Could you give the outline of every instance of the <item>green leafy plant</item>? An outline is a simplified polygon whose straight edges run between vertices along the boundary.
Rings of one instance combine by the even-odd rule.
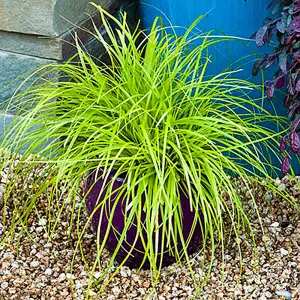
[[[263,126],[263,122],[275,119],[259,106],[261,99],[251,99],[250,92],[261,88],[247,81],[234,78],[235,71],[221,73],[211,77],[206,76],[207,66],[211,63],[208,49],[221,41],[206,34],[199,35],[193,31],[200,18],[181,37],[166,32],[157,19],[148,35],[137,29],[132,33],[127,26],[125,13],[120,21],[98,7],[110,41],[105,40],[97,29],[95,36],[105,48],[110,60],[109,66],[96,61],[82,50],[78,42],[78,55],[66,63],[50,65],[39,70],[41,77],[24,93],[17,96],[8,103],[8,107],[17,111],[17,115],[0,146],[9,150],[11,164],[15,165],[15,172],[8,183],[3,206],[14,200],[14,217],[10,225],[10,235],[18,224],[25,224],[39,197],[45,197],[51,207],[57,207],[57,214],[49,216],[52,226],[48,228],[50,237],[59,221],[61,212],[68,205],[74,208],[78,202],[83,204],[88,193],[78,197],[79,186],[89,173],[101,169],[103,177],[113,173],[116,180],[121,175],[126,182],[121,191],[126,205],[124,232],[119,232],[119,240],[108,267],[104,269],[98,283],[107,275],[125,238],[126,230],[145,213],[146,217],[144,224],[137,223],[137,235],[144,241],[145,259],[149,260],[154,281],[158,280],[163,265],[157,254],[157,245],[163,244],[159,239],[163,238],[176,246],[180,242],[184,249],[176,256],[176,249],[169,249],[179,263],[185,258],[193,277],[193,268],[187,252],[188,241],[183,240],[180,198],[180,190],[183,189],[188,198],[190,209],[195,212],[194,227],[199,223],[203,231],[202,254],[212,260],[217,244],[224,248],[226,228],[231,227],[234,238],[238,238],[240,230],[245,229],[251,232],[251,223],[243,208],[243,201],[236,191],[229,175],[239,177],[248,188],[255,206],[255,200],[251,192],[251,183],[263,181],[258,175],[268,179],[264,182],[269,188],[291,201],[282,191],[278,191],[265,168],[272,168],[268,162],[268,155],[264,155],[261,145],[276,155],[276,136],[281,135]],[[33,186],[20,185],[24,190],[24,203],[20,206],[18,200],[9,198],[20,179],[40,170],[40,165],[46,166],[38,175]],[[97,236],[98,256],[92,271],[98,266],[105,246],[105,238],[101,242]],[[99,210],[106,205],[113,193],[112,188],[108,186],[106,195],[98,205]],[[46,74],[53,72],[62,74],[59,83],[44,79]],[[107,19],[113,20],[117,27],[114,32]],[[109,218],[109,232],[114,216],[113,210]],[[156,235],[160,227],[164,237]],[[72,214],[69,219],[71,224],[76,216]],[[86,228],[80,228],[80,237]],[[278,117],[279,124],[285,120]],[[194,281],[196,286],[204,284]]]

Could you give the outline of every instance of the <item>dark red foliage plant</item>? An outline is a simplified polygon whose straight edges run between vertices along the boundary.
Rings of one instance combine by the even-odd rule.
[[[288,115],[292,123],[289,131],[287,135],[283,137],[280,146],[280,152],[289,149],[289,152],[300,156],[300,98],[300,8],[300,0],[272,0],[268,6],[268,9],[272,9],[272,14],[277,17],[265,19],[263,25],[251,38],[255,38],[256,44],[261,47],[266,44],[270,44],[273,37],[276,37],[276,46],[273,53],[266,54],[262,59],[253,65],[252,73],[255,77],[258,74],[260,69],[266,69],[273,65],[279,66],[272,80],[268,80],[264,83],[267,89],[267,99],[271,100],[273,96],[275,88],[282,88],[286,90],[286,95],[284,98],[284,104],[288,111]],[[290,167],[288,154],[283,160],[281,169],[284,175],[288,172]]]

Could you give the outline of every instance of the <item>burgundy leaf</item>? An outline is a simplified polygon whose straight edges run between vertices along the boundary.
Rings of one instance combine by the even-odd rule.
[[[284,175],[286,175],[288,172],[290,168],[290,164],[288,156],[286,156],[283,161],[281,166],[281,170]]]
[[[300,122],[300,119],[295,119],[297,120],[294,120],[291,127],[291,131],[296,131],[298,126],[299,126]]]
[[[263,65],[268,58],[269,56],[267,53],[260,62],[260,65]]]
[[[296,84],[295,90],[296,92],[300,92],[300,80],[299,78]]]
[[[272,34],[273,33],[269,30],[267,30],[266,34],[264,36],[263,43],[266,44],[270,43]]]
[[[276,36],[279,43],[280,44],[284,44],[285,38],[284,34],[278,31],[276,31]]]
[[[274,83],[271,83],[268,89],[267,94],[267,99],[270,100],[271,100],[274,94]]]
[[[286,97],[285,95],[284,102],[284,106],[287,108],[289,108],[290,98],[288,94]]]
[[[257,76],[257,75],[259,72],[259,70],[261,62],[260,61],[255,63],[254,64],[252,70],[252,74],[253,76]]]
[[[290,148],[292,152],[297,153],[298,153],[298,152],[300,148],[300,139],[298,134],[294,131],[293,131],[290,136]]]
[[[290,95],[294,95],[295,93],[294,86],[293,82],[291,78],[289,78],[287,86],[288,91]]]
[[[286,139],[287,138],[283,137],[280,144],[280,151],[281,153],[285,150],[287,145]]]
[[[264,84],[264,88],[266,89],[268,85],[269,81],[265,81]]]
[[[256,44],[259,46],[263,46],[265,44],[264,41],[265,36],[269,27],[269,24],[266,24],[257,31],[255,39],[256,40]]]
[[[294,34],[287,36],[287,38],[285,40],[284,44],[286,45],[290,45],[292,41],[294,38]]]
[[[276,56],[274,55],[268,55],[264,62],[263,67],[263,69],[267,69],[269,67],[273,64],[274,64]]]
[[[296,16],[293,20],[292,27],[295,32],[300,32],[300,15],[298,16]]]
[[[276,82],[276,88],[280,88],[283,87],[284,83],[285,83],[285,79],[284,76],[282,76],[278,78]]]
[[[298,103],[294,101],[290,101],[288,109],[289,109],[288,116],[290,119],[294,119],[294,118],[298,113],[300,116],[300,102]]]

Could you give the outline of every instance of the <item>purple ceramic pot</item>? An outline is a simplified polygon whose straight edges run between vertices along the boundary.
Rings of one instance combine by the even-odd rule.
[[[105,187],[100,196],[99,194],[103,187],[104,181],[102,177],[102,173],[98,171],[98,176],[96,179],[95,171],[89,175],[87,183],[87,189],[89,192],[86,198],[86,205],[89,215],[93,212],[92,223],[93,227],[96,232],[99,230],[100,215],[101,209],[94,211],[98,203],[104,199],[106,191]],[[184,239],[187,240],[192,227],[193,221],[195,217],[195,213],[190,211],[189,201],[185,194],[181,191],[181,200],[183,227],[182,230]],[[144,248],[141,239],[138,238],[130,257],[126,261],[124,265],[134,268],[139,268],[143,262],[144,256]],[[126,233],[126,242],[123,242],[121,247],[117,254],[116,259],[120,264],[127,255],[130,249],[136,238],[137,230],[135,226],[131,226]],[[124,228],[124,204],[119,200],[115,210],[112,225],[118,232],[122,232]],[[188,253],[191,254],[197,251],[200,247],[202,243],[202,232],[200,224],[198,222],[188,247]],[[103,240],[108,226],[108,220],[109,212],[113,205],[118,193],[117,191],[110,199],[110,203],[105,204],[105,211],[106,209],[108,214],[104,213],[101,219],[100,230],[100,240]],[[114,252],[118,243],[117,234],[111,228],[105,246],[110,252]],[[176,262],[176,259],[170,253],[165,251],[163,254],[163,266],[166,266]],[[116,190],[126,183],[123,178],[118,178],[114,180],[112,189]],[[141,268],[150,269],[150,263],[146,259]],[[106,185],[113,180],[113,175],[111,174],[106,182]],[[141,220],[138,222],[145,222],[145,214],[142,214]],[[182,245],[178,243],[177,248],[182,251]],[[147,240],[146,232],[143,239]],[[203,219],[201,215],[202,221],[203,225]]]

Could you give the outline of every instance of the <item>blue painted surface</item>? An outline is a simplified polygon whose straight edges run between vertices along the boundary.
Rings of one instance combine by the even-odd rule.
[[[176,26],[176,33],[180,34],[185,30],[179,27],[188,28],[195,19],[201,15],[205,14],[205,17],[197,24],[197,29],[206,32],[214,30],[214,35],[225,35],[238,37],[248,39],[262,24],[264,19],[272,14],[266,8],[271,0],[165,0],[142,0],[141,5],[141,17],[144,28],[150,28],[155,17],[158,16],[162,17],[165,25],[169,25]],[[243,71],[238,74],[239,78],[247,79],[258,84],[262,82],[262,78],[258,76],[254,78],[251,73],[254,60],[260,57],[265,53],[272,51],[269,47],[257,48],[254,41],[236,41],[219,44],[217,49],[212,49],[213,61],[215,62],[209,70],[213,74],[220,72],[232,64],[232,68],[237,68],[242,67]],[[272,103],[266,100],[263,106],[272,113],[276,112],[279,115],[287,116],[287,112],[283,104],[283,98],[282,93],[277,93],[277,98],[273,98]],[[300,166],[299,161],[294,155],[292,165],[296,174],[300,174]],[[270,69],[263,75],[270,80],[273,76],[274,69]],[[271,159],[273,165],[280,167],[281,162],[273,155]],[[277,129],[276,124],[268,123],[269,128]],[[282,175],[279,171],[278,176]]]

